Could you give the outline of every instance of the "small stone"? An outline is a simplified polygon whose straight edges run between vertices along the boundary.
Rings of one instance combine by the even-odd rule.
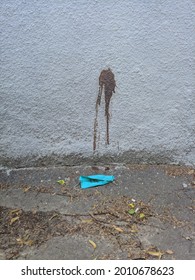
[[[184,238],[187,240],[192,240],[191,237],[188,236]]]

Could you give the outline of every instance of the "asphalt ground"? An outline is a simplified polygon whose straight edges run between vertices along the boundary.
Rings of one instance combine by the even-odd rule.
[[[5,169],[0,169],[0,259],[53,259],[57,260],[126,259],[163,259],[172,260],[195,259],[195,170],[191,167],[164,165],[125,165],[114,164],[103,166],[82,166],[37,168]],[[82,190],[79,183],[79,175],[103,174],[115,176],[115,182],[106,185]]]

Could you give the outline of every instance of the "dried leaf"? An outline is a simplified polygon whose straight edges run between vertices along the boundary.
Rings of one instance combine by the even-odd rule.
[[[81,221],[82,223],[86,223],[89,224],[93,222],[93,220],[91,219],[82,219]]]
[[[18,215],[20,211],[20,209],[14,209],[10,211],[9,210],[9,215],[13,215],[14,214]]]
[[[29,241],[25,241],[25,245],[32,246],[33,244],[33,240],[27,240]]]
[[[134,233],[138,232],[138,228],[137,228],[136,224],[133,224],[130,231],[133,233]]]
[[[23,192],[28,192],[29,191],[31,187],[25,187],[24,189],[23,187]]]
[[[54,218],[58,216],[59,216],[59,214],[55,214],[49,218],[49,222],[50,221]]]
[[[19,245],[24,246],[22,245],[32,246],[33,244],[33,240],[27,240],[20,238],[18,238],[16,239]]]
[[[166,253],[168,254],[172,254],[175,253],[171,250],[166,250]]]
[[[18,244],[23,246],[24,245],[24,241],[20,238],[17,238],[16,240]]]
[[[93,246],[94,250],[95,250],[97,246],[96,243],[91,240],[89,240],[89,243]]]
[[[145,218],[145,214],[144,213],[140,213],[139,218],[140,216],[140,220],[141,219]]]
[[[135,208],[134,210],[133,208],[129,210],[128,213],[131,215],[135,214]]]
[[[113,228],[119,232],[121,232],[121,233],[125,231],[119,227],[118,227],[114,225],[113,224]]]
[[[160,260],[161,258],[164,254],[164,252],[160,251],[147,251],[148,254],[152,256],[158,257]]]
[[[131,207],[131,208],[135,208],[135,204],[134,203],[131,203],[127,205]]]
[[[33,208],[35,209],[32,209],[32,214],[35,215],[37,213],[37,209]]]
[[[63,180],[58,180],[57,183],[61,184],[59,185],[64,185],[65,183],[65,181]]]
[[[11,225],[19,219],[19,216],[12,218],[10,222],[10,226]]]

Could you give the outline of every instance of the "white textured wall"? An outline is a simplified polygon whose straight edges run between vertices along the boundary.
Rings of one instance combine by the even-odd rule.
[[[62,158],[67,165],[66,157],[70,155],[80,156],[84,158],[93,155],[93,126],[95,114],[95,106],[98,90],[98,78],[101,70],[110,67],[114,71],[117,87],[111,103],[110,146],[105,146],[105,122],[103,104],[99,112],[99,135],[100,139],[96,153],[103,156],[116,155],[125,161],[169,162],[195,164],[195,100],[193,71],[194,61],[195,22],[194,17],[195,5],[193,0],[130,0],[119,1],[113,0],[39,0],[28,1],[22,0],[1,0],[0,31],[1,29],[0,45],[1,49],[0,98],[1,129],[0,134],[0,155],[2,164],[11,164],[16,159],[24,165],[33,164],[39,158]]]

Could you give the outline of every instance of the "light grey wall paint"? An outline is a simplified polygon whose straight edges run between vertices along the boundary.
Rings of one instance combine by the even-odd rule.
[[[49,159],[47,163],[51,164],[56,159],[67,165],[70,160],[69,156],[93,159],[93,129],[95,113],[95,106],[98,90],[98,78],[101,70],[110,67],[114,73],[118,88],[111,101],[110,146],[105,146],[105,123],[103,103],[99,111],[98,119],[99,125],[97,155],[109,158],[110,155],[116,156],[113,160],[118,159],[131,162],[146,162],[195,164],[195,102],[193,69],[194,71],[194,60],[195,22],[194,17],[195,5],[193,0],[139,0],[124,1],[108,0],[59,0],[55,1],[47,0],[1,0],[0,28],[1,32],[0,44],[1,50],[0,101],[1,127],[0,146],[1,164],[8,165],[12,163],[26,166],[35,164],[38,159]]]

